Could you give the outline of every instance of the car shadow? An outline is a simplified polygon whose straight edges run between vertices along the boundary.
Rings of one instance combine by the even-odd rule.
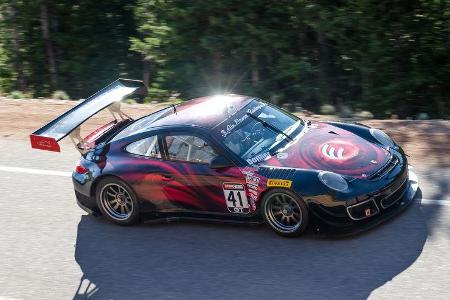
[[[111,299],[140,299],[144,298],[159,299],[253,299],[302,298],[365,299],[375,290],[409,267],[421,254],[428,232],[426,219],[431,217],[416,203],[415,203],[400,216],[370,231],[351,238],[339,239],[318,238],[311,233],[301,238],[287,239],[278,236],[265,226],[245,226],[183,222],[153,224],[134,227],[121,227],[110,224],[101,218],[82,216],[78,229],[75,257],[83,273],[74,298]]]

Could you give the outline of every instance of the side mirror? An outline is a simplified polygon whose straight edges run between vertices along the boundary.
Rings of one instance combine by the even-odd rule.
[[[226,156],[220,155],[213,158],[210,163],[210,168],[215,169],[231,167],[234,165],[225,157]]]

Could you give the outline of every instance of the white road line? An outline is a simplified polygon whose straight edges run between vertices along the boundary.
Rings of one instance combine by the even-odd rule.
[[[423,199],[416,201],[424,205],[439,205],[450,206],[450,201],[448,200],[442,199],[444,200],[432,199]]]
[[[55,171],[49,170],[33,169],[29,168],[9,167],[4,166],[0,166],[0,171],[10,172],[19,173],[33,174],[42,175],[58,176],[67,177],[71,177],[72,173],[70,172]]]
[[[43,175],[56,176],[67,177],[71,177],[72,173],[71,172],[67,172],[47,170],[36,169],[28,168],[10,167],[4,166],[0,166],[0,171],[8,172],[21,173],[32,174]],[[437,205],[450,206],[450,200],[444,199],[438,200],[440,199],[422,199],[415,201],[422,204],[423,205]]]

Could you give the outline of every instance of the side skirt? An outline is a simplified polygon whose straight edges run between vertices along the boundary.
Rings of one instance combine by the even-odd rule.
[[[214,223],[242,224],[248,224],[253,225],[260,224],[264,223],[262,219],[257,215],[249,216],[232,216],[226,215],[208,214],[200,213],[202,214],[188,213],[144,213],[142,215],[143,223],[158,223],[165,222],[188,221],[198,221]]]

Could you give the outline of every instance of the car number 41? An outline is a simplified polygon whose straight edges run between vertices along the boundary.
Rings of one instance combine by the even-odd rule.
[[[226,202],[228,210],[233,213],[241,213],[245,214],[249,213],[249,204],[245,190],[245,185],[238,183],[223,183],[223,187],[224,195]]]

